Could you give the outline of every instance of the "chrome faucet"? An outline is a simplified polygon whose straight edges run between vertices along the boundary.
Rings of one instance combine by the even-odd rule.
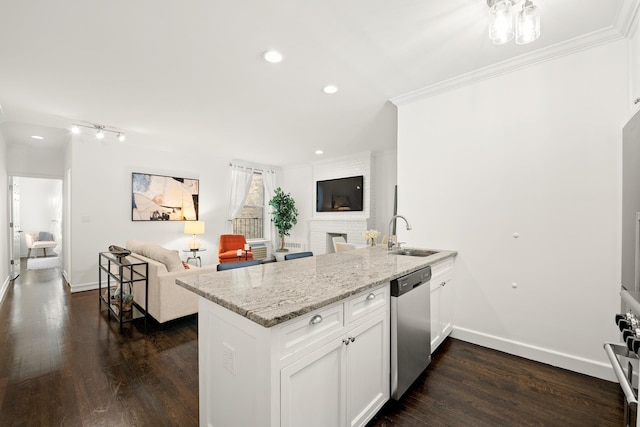
[[[408,221],[404,216],[398,215],[393,215],[389,222],[388,231],[388,250],[392,249],[394,245],[392,234],[392,226],[394,219],[398,218],[402,218],[405,221],[407,230],[411,230],[412,228]]]

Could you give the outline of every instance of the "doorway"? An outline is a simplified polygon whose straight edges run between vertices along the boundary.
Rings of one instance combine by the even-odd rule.
[[[63,202],[62,179],[22,177],[11,176],[10,180],[13,205],[11,211],[10,223],[14,224],[13,233],[13,247],[10,253],[12,265],[16,266],[19,274],[20,263],[26,263],[22,268],[33,269],[61,267],[62,249],[62,222]],[[46,250],[34,248],[32,241],[54,241]]]

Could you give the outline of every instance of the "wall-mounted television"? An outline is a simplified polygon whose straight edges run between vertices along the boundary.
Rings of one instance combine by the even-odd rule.
[[[333,212],[356,211],[363,211],[363,176],[350,177],[320,181],[316,181],[316,212]]]

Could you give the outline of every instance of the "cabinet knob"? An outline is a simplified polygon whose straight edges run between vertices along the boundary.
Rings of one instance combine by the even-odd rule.
[[[640,103],[640,96],[638,99],[637,97],[634,101],[634,104],[638,105],[636,104]]]
[[[349,338],[345,338],[347,339],[343,339],[343,342],[345,345],[349,345],[350,341]]]
[[[444,287],[446,284],[446,282],[444,281],[440,283],[440,286]]]
[[[370,293],[366,298],[366,300],[370,301],[375,299],[376,297],[377,296],[373,293]]]
[[[350,341],[353,342],[354,342],[356,338],[354,337],[350,337]]]
[[[318,315],[313,316],[310,321],[311,326],[312,325],[315,325],[320,323],[323,321],[323,317],[322,316],[318,314]]]

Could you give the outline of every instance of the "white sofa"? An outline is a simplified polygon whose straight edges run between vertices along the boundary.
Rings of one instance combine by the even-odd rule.
[[[201,268],[191,265],[186,270],[177,251],[163,248],[157,244],[141,242],[134,240],[128,240],[125,247],[131,251],[132,256],[148,263],[149,267],[148,276],[148,313],[161,324],[174,319],[197,313],[198,309],[198,295],[181,287],[175,283],[176,278],[207,273],[216,272],[216,266],[206,266]],[[144,283],[138,281],[134,286],[134,301],[142,307],[146,307]]]

